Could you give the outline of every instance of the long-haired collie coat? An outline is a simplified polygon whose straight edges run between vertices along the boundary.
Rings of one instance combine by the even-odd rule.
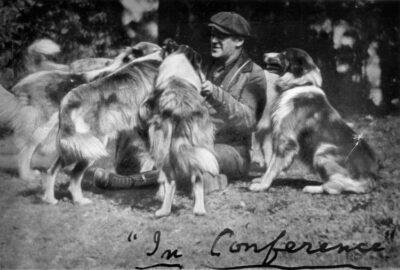
[[[194,199],[194,206],[193,211],[197,216],[206,214],[204,199],[203,180],[206,174],[215,175],[219,173],[219,167],[214,151],[214,128],[207,109],[203,102],[204,100],[200,94],[202,77],[199,55],[188,46],[180,45],[177,49],[165,58],[160,66],[155,88],[154,97],[151,101],[153,109],[153,116],[150,122],[149,131],[150,151],[161,171],[159,180],[160,188],[164,187],[164,198],[161,208],[155,213],[156,217],[162,217],[170,214],[177,182],[191,180]]]
[[[267,68],[275,68],[276,72],[280,75],[276,82],[276,90],[278,94],[271,108],[266,108],[263,116],[258,124],[256,137],[261,144],[267,166],[265,174],[260,178],[254,180],[250,187],[251,191],[262,191],[268,189],[273,181],[281,171],[287,169],[292,163],[294,158],[298,156],[300,160],[309,165],[319,174],[324,183],[318,186],[305,186],[303,191],[311,193],[321,193],[338,194],[344,191],[359,193],[368,192],[373,185],[374,179],[377,174],[378,164],[371,147],[346,124],[339,114],[330,104],[321,88],[322,79],[319,70],[307,53],[298,49],[287,49],[281,53],[265,54],[265,60]]]
[[[20,178],[28,180],[32,180],[37,177],[40,173],[31,169],[32,158],[35,152],[39,154],[37,159],[47,159],[48,156],[52,157],[55,153],[55,135],[57,131],[58,123],[58,112],[60,103],[63,97],[72,89],[84,83],[98,79],[117,70],[127,64],[134,59],[159,51],[160,47],[155,44],[145,42],[141,42],[119,54],[115,59],[111,60],[108,66],[82,73],[77,74],[63,71],[44,71],[36,72],[27,76],[20,81],[8,92],[4,90],[0,90],[0,123],[8,125],[13,131],[13,140],[19,151],[16,163]]]
[[[81,180],[86,169],[95,161],[100,158],[108,155],[106,148],[108,139],[116,137],[120,131],[132,130],[138,127],[138,112],[153,90],[155,80],[161,60],[161,51],[136,59],[120,70],[96,81],[82,85],[70,91],[63,99],[60,106],[59,119],[59,130],[57,136],[58,158],[48,171],[47,180],[43,200],[52,204],[57,203],[54,194],[54,182],[59,170],[63,169],[71,178],[69,187],[74,203],[85,204],[92,202],[83,196],[81,188]],[[149,163],[147,170],[151,170],[154,165],[151,159],[146,159]]]

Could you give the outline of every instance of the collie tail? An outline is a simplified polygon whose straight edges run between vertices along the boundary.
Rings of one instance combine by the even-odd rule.
[[[42,70],[54,70],[69,71],[69,66],[63,64],[59,64],[49,60],[49,56],[55,56],[61,52],[60,46],[52,40],[48,39],[40,39],[35,41],[29,46],[27,50],[27,54],[25,57],[25,68],[31,73],[36,72]]]
[[[13,127],[13,123],[18,117],[18,113],[20,110],[21,105],[20,102],[17,97],[8,91],[0,85],[0,125],[7,125],[5,126]]]
[[[55,55],[61,52],[60,46],[58,44],[53,41],[49,39],[41,39],[34,41],[28,48],[28,54],[38,54],[52,56],[50,55]]]
[[[160,117],[156,117],[158,118],[153,119],[149,129],[150,152],[155,162],[157,168],[161,168],[166,160],[169,156],[171,144],[172,134],[172,130],[173,126],[170,120],[166,119],[165,120]]]
[[[173,138],[172,136],[174,128],[171,120],[159,118],[154,120],[149,129],[150,145],[150,151],[155,161],[158,168],[161,168],[168,161],[178,172],[178,174],[187,177],[189,177],[194,174],[203,173],[207,172],[213,175],[217,175],[219,172],[219,168],[217,160],[214,154],[209,150],[203,147],[193,146],[188,138]]]
[[[178,170],[179,170],[182,175],[188,176],[196,174],[201,174],[208,173],[212,175],[219,175],[219,166],[216,157],[212,152],[205,148],[199,147],[193,147],[189,145],[179,145],[171,154],[171,161],[174,161]]]
[[[62,136],[62,134],[59,134],[59,141],[58,145],[61,153],[66,159],[83,160],[95,160],[108,155],[105,145],[97,138],[91,134],[87,133],[83,134],[81,133],[77,133],[71,136]]]
[[[80,160],[95,160],[109,155],[106,149],[106,141],[103,142],[90,131],[90,126],[85,121],[83,117],[80,113],[81,108],[76,108],[76,102],[80,102],[80,97],[72,92],[69,92],[62,102],[59,117],[60,120],[58,138],[58,145],[60,153],[67,159]]]

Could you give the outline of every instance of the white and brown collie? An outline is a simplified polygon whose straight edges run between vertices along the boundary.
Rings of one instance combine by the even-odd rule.
[[[156,217],[162,217],[170,214],[177,183],[181,181],[191,181],[194,198],[194,206],[193,211],[195,215],[202,215],[206,214],[203,182],[205,175],[217,175],[220,171],[214,151],[214,126],[211,121],[208,111],[204,103],[204,99],[200,94],[203,76],[201,72],[201,57],[191,48],[184,45],[177,46],[171,43],[166,45],[168,51],[174,51],[164,59],[159,69],[159,73],[156,82],[154,96],[149,102],[152,108],[153,116],[150,121],[149,131],[150,151],[158,167],[161,171],[159,179],[160,189],[164,188],[164,196],[162,207],[155,213]]]
[[[344,192],[366,193],[373,187],[374,179],[377,175],[378,165],[373,151],[363,138],[347,125],[336,110],[332,107],[321,88],[322,79],[319,70],[311,58],[305,51],[298,49],[287,49],[281,53],[269,54],[264,55],[267,69],[274,69],[279,75],[275,85],[276,97],[270,106],[266,108],[257,128],[256,138],[261,145],[267,167],[265,174],[260,178],[254,179],[250,187],[250,191],[263,191],[269,188],[281,171],[289,168],[296,157],[314,169],[320,176],[324,183],[317,186],[305,186],[303,192],[337,194]]]
[[[59,116],[59,128],[57,136],[57,143],[58,157],[48,171],[47,180],[43,200],[52,204],[57,203],[54,193],[54,183],[59,170],[63,169],[71,178],[69,187],[74,203],[85,204],[92,202],[83,196],[81,188],[81,181],[84,173],[91,164],[98,159],[108,155],[106,148],[108,139],[116,138],[120,132],[133,130],[139,126],[138,116],[139,111],[153,90],[155,81],[162,58],[161,50],[134,60],[119,70],[93,82],[82,85],[70,91],[61,101]],[[143,160],[142,170],[152,170],[154,163],[148,154]]]
[[[57,70],[36,72],[27,76],[17,83],[9,92],[4,89],[0,89],[0,124],[8,126],[13,130],[13,141],[18,151],[17,156],[12,156],[2,157],[2,160],[13,160],[13,163],[7,162],[9,166],[0,166],[2,168],[10,170],[17,169],[19,173],[20,178],[27,180],[32,180],[39,176],[39,172],[31,169],[38,165],[47,169],[45,160],[54,158],[55,150],[55,135],[57,131],[58,123],[58,112],[60,103],[62,99],[69,91],[78,86],[105,76],[117,70],[135,59],[155,52],[161,50],[158,45],[146,42],[141,42],[132,47],[127,48],[115,58],[110,60],[110,63],[106,66],[102,67],[93,59],[83,59],[79,60],[79,66],[74,69],[89,70],[82,73],[74,73]],[[94,70],[93,67],[100,67]],[[34,160],[32,158],[35,152]]]

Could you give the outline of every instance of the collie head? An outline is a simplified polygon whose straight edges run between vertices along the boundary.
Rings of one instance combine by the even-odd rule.
[[[264,60],[267,70],[280,76],[276,83],[278,90],[283,91],[299,86],[310,85],[321,87],[322,83],[322,79],[320,71],[310,55],[303,50],[296,48],[289,48],[280,53],[264,53]]]
[[[114,62],[122,62],[126,64],[141,62],[145,61],[150,60],[162,61],[163,57],[162,53],[162,48],[156,44],[148,42],[140,42],[132,46],[127,48],[114,59]]]
[[[162,48],[156,44],[149,42],[140,42],[131,47],[127,47],[122,53],[117,56],[117,58],[121,58],[124,63],[128,63],[135,59],[154,54],[157,52],[161,52]]]
[[[188,82],[194,86],[199,93],[201,90],[202,81],[204,80],[204,75],[201,68],[202,60],[200,54],[198,53],[192,48],[186,45],[178,45],[172,41],[163,46],[164,54],[164,59],[160,66],[158,76],[156,82],[156,88],[160,88],[159,86],[173,78]]]
[[[162,48],[158,45],[150,42],[140,42],[135,45],[132,48],[133,51],[137,58],[138,57],[139,57],[151,54],[156,52],[161,51]]]

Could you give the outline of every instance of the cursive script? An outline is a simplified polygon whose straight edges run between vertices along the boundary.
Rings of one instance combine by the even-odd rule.
[[[136,269],[148,269],[158,267],[164,267],[183,268],[183,266],[182,265],[177,263],[173,264],[174,263],[169,263],[169,260],[178,258],[183,256],[181,255],[177,249],[172,250],[170,249],[165,249],[165,250],[161,252],[160,258],[163,259],[167,260],[167,262],[161,263],[157,263],[152,265],[136,267]],[[153,250],[146,252],[146,255],[150,257],[151,256],[155,256],[158,250],[159,250],[159,246],[161,241],[161,232],[157,230],[154,234],[153,239],[154,245],[155,243]],[[128,242],[132,242],[133,240],[137,240],[137,234],[133,234],[133,232],[131,232],[128,237]]]
[[[332,245],[325,242],[321,242],[316,246],[309,242],[303,242],[299,244],[293,241],[288,241],[284,243],[279,242],[286,236],[286,231],[281,231],[279,235],[271,241],[264,244],[241,242],[234,240],[235,233],[231,228],[226,228],[217,235],[212,244],[209,253],[211,257],[221,257],[222,252],[233,255],[243,252],[243,253],[250,252],[261,255],[262,260],[260,264],[238,265],[232,265],[221,267],[206,265],[206,267],[216,269],[235,269],[258,268],[283,269],[287,270],[314,269],[336,269],[340,268],[361,269],[370,270],[372,267],[364,266],[358,266],[350,264],[333,265],[293,266],[292,267],[279,265],[275,263],[280,253],[296,253],[300,251],[304,251],[308,254],[335,252],[339,253],[348,253],[356,251],[362,253],[375,252],[379,252],[384,250],[380,242],[369,245],[363,242],[351,246],[340,243]],[[159,267],[167,268],[183,268],[183,265],[179,263],[171,263],[184,256],[178,249],[169,248],[163,249],[160,248],[161,240],[161,231],[156,231],[153,236],[153,241],[154,245],[151,249],[146,251],[145,255],[156,259],[157,263],[146,266],[137,266],[136,269],[147,269]],[[127,238],[128,242],[135,242],[138,238],[137,234],[131,232]],[[228,245],[224,244],[227,240],[231,240]],[[221,240],[225,240],[223,243]]]
[[[279,241],[286,235],[286,231],[282,231],[275,239],[268,243],[261,245],[254,243],[250,243],[233,241],[227,248],[229,253],[233,254],[241,252],[247,252],[262,253],[264,256],[263,261],[259,264],[235,266],[219,267],[206,266],[215,269],[239,269],[259,267],[281,269],[328,269],[341,268],[364,269],[371,269],[370,267],[364,266],[357,266],[349,264],[339,265],[311,266],[307,266],[287,267],[273,264],[280,252],[295,253],[304,250],[307,254],[324,253],[335,251],[340,254],[344,252],[347,253],[354,251],[358,251],[362,253],[375,252],[383,251],[385,249],[381,245],[381,243],[375,243],[370,246],[366,243],[359,243],[353,246],[345,245],[341,243],[334,245],[330,245],[324,242],[320,242],[318,247],[313,247],[312,243],[308,242],[304,242],[299,245],[293,241],[289,241],[282,247],[277,247]],[[221,257],[221,248],[226,248],[219,245],[220,240],[227,237],[231,238],[235,235],[233,230],[226,228],[218,234],[213,243],[210,250],[210,255],[212,256]]]

